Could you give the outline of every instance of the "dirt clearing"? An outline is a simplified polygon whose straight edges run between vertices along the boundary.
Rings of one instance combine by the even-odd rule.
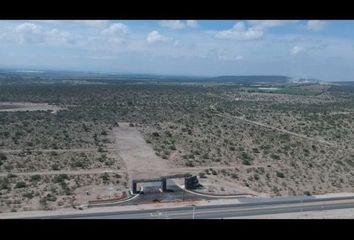
[[[115,137],[115,147],[119,150],[119,154],[123,160],[129,173],[129,179],[144,178],[155,178],[160,177],[167,174],[168,166],[166,160],[161,158],[156,155],[152,147],[148,144],[147,144],[137,128],[129,126],[129,123],[119,123],[119,127],[113,129],[113,133]]]
[[[0,102],[0,112],[6,112],[25,111],[46,111],[50,110],[52,113],[56,113],[58,111],[64,109],[62,108],[54,105],[50,105],[47,103],[39,103],[19,102]]]

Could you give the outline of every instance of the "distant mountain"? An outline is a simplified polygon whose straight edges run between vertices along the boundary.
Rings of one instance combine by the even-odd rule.
[[[221,76],[209,78],[209,80],[220,82],[229,82],[246,84],[265,83],[285,83],[289,82],[290,78],[286,76],[282,76],[274,75],[275,76],[269,75],[249,75],[245,76]]]

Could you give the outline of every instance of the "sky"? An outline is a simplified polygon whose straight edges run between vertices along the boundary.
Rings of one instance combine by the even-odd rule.
[[[354,81],[354,21],[350,20],[24,20],[0,20],[0,68],[16,68],[85,71],[100,72],[158,74],[202,76],[237,75],[284,75],[296,78],[314,78],[326,81]]]

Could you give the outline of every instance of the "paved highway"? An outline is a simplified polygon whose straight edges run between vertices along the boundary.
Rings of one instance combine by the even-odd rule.
[[[311,211],[319,211],[350,208],[354,208],[354,197],[341,197],[322,199],[305,198],[289,199],[284,200],[280,199],[272,200],[271,199],[245,203],[221,205],[193,206],[173,208],[164,208],[148,210],[141,210],[113,212],[82,213],[67,215],[44,217],[36,217],[38,218],[73,219],[217,219],[232,218],[252,216],[260,216],[269,214],[289,213]]]

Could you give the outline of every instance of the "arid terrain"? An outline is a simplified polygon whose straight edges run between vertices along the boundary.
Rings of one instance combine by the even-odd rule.
[[[56,113],[57,111],[62,110],[62,109],[54,105],[50,105],[46,103],[38,103],[18,102],[0,102],[0,111],[4,112],[8,112],[27,111],[51,111],[52,113]]]
[[[202,192],[217,194],[232,194],[247,193],[260,196],[275,196],[306,195],[350,191],[354,190],[354,148],[354,85],[324,84],[315,83],[297,84],[286,83],[249,85],[236,83],[203,81],[191,82],[116,80],[89,80],[82,84],[76,80],[64,79],[48,83],[43,80],[31,85],[30,81],[13,83],[1,82],[0,89],[0,212],[59,208],[83,204],[90,200],[106,199],[129,191],[131,179],[140,178],[154,178],[169,174],[182,173],[198,174],[204,188]]]

